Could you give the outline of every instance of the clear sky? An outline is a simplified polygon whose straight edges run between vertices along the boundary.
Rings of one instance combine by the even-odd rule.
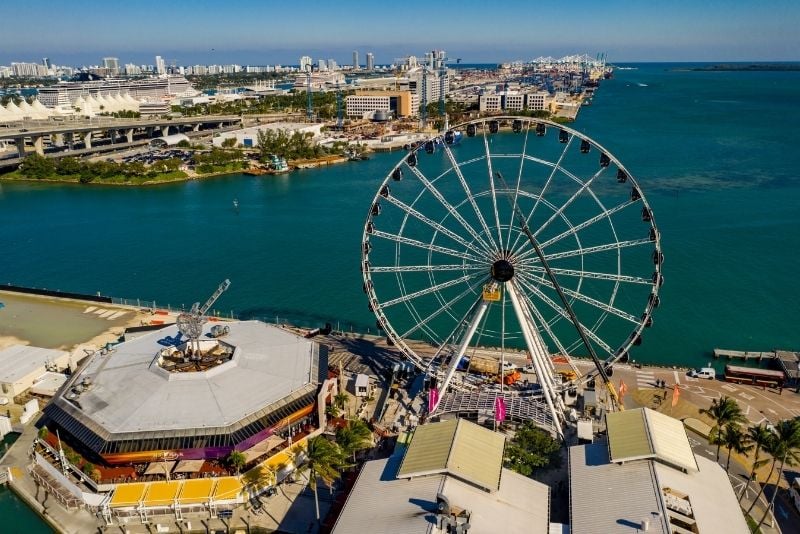
[[[16,61],[38,61],[47,56],[56,64],[98,64],[103,56],[117,56],[121,63],[153,64],[155,54],[184,65],[198,63],[297,64],[300,55],[335,59],[342,64],[350,64],[353,50],[358,49],[362,64],[367,51],[373,51],[377,63],[391,63],[394,58],[440,48],[467,63],[528,60],[538,56],[606,52],[611,62],[640,61],[800,61],[800,0],[627,0],[427,1],[331,0],[327,1],[285,0],[184,0],[27,0],[4,7],[0,27],[0,65]]]

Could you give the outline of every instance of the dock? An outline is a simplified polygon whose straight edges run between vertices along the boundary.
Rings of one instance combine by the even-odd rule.
[[[759,362],[765,359],[775,359],[776,355],[775,351],[767,352],[758,352],[740,351],[721,349],[715,348],[713,352],[715,359],[739,359],[747,361],[750,360],[755,360]]]
[[[714,348],[713,354],[715,359],[727,359],[731,360],[735,359],[760,362],[764,360],[774,360],[778,367],[785,373],[788,384],[800,385],[800,352],[781,350],[777,350],[765,352],[750,351],[738,351]]]

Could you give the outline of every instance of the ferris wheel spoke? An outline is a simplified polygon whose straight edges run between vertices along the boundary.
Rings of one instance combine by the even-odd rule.
[[[603,220],[635,203],[637,201],[630,201],[630,200],[608,209],[578,224],[556,236],[541,243],[540,244],[540,248],[544,249],[548,246],[574,234],[594,224],[599,221]]]
[[[565,145],[556,163],[555,164],[543,161],[536,158],[531,158],[533,160],[546,165],[552,165],[552,168],[544,185],[526,219],[526,224],[529,224],[532,219],[539,204],[544,198],[550,184],[555,176],[557,171],[561,168],[561,164],[575,136],[571,135]],[[516,250],[520,239],[522,236],[518,234],[510,250]],[[566,171],[565,174],[574,179],[578,179]]]
[[[645,237],[644,239],[621,241],[613,243],[577,249],[545,255],[545,260],[549,262],[554,260],[590,254],[611,250],[619,249],[636,246],[652,244],[652,241]]]
[[[493,249],[477,232],[445,198],[442,194],[424,174],[416,167],[410,167],[412,171],[423,184],[425,187],[459,223],[463,226],[476,242],[480,244],[487,252]],[[457,169],[457,172],[461,180],[463,177]],[[491,235],[487,233],[487,238],[491,239]],[[466,187],[466,182],[463,183]]]
[[[478,248],[474,245],[466,240],[461,236],[452,231],[421,213],[409,205],[390,195],[385,198],[388,202],[437,231],[448,237],[477,254],[482,255],[488,252]]]
[[[496,228],[498,237],[498,248],[502,246],[503,240],[497,203],[497,199],[492,162],[486,130],[484,129],[483,133],[484,141],[484,145],[487,165],[490,188]]]
[[[382,303],[382,308],[387,308],[397,304],[413,300],[420,297],[460,284],[479,276],[484,276],[484,273],[477,272],[434,285],[427,288],[392,299]]]
[[[593,181],[605,171],[606,167],[602,167],[577,189],[574,194],[562,205],[533,233],[534,237],[540,234],[544,229],[548,227],[551,222],[565,211],[583,192],[587,190]]]
[[[616,308],[612,305],[595,299],[573,290],[562,286],[561,288],[564,294],[589,305],[596,308],[638,325],[641,322],[639,318]],[[556,289],[554,285],[548,278],[536,278],[536,282],[544,285],[552,289]],[[526,280],[531,281],[524,275],[522,275]]]
[[[551,271],[555,274],[565,276],[615,281],[616,282],[626,282],[647,285],[653,285],[652,279],[650,279],[634,276],[610,273],[606,273],[576,270],[557,268],[551,267]],[[542,266],[531,263],[529,264],[523,262],[521,270],[523,272],[532,271],[546,276],[546,271]]]
[[[508,232],[504,250],[511,250],[510,244],[513,225],[516,212],[519,193],[527,149],[527,145],[531,122],[529,120],[526,124],[526,129],[523,144],[522,152],[520,156],[519,170],[514,190],[514,194],[508,227]]]
[[[370,266],[369,273],[388,273],[411,272],[445,271],[478,270],[485,270],[487,266],[476,264],[443,264],[439,265],[406,265],[384,266]]]
[[[572,321],[569,315],[565,310],[532,284],[527,281],[523,276],[519,278],[521,284],[551,308],[563,318],[570,322]],[[613,353],[613,349],[606,343],[596,335],[594,331],[579,321],[579,323],[587,336],[610,355]]]
[[[468,288],[455,297],[407,331],[403,333],[401,337],[405,338],[425,326],[431,321],[449,309],[451,308],[469,294],[476,294],[476,289],[479,288],[483,281],[479,279],[476,283],[468,284]]]
[[[423,242],[406,237],[381,231],[374,228],[370,236],[377,237],[418,248],[428,250],[463,259],[475,263],[480,263],[485,262],[485,258],[480,258],[473,255],[455,250],[450,248]]]
[[[493,246],[488,249],[490,250],[498,248],[494,241],[486,221],[477,204],[469,186],[454,155],[448,145],[444,144],[444,150],[447,155],[453,169],[478,220],[487,238]],[[480,160],[480,158],[475,158],[469,162]],[[485,244],[482,240],[481,242]]]

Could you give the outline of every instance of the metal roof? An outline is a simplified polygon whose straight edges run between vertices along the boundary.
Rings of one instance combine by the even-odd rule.
[[[13,345],[0,351],[0,382],[5,383],[13,383],[18,381],[39,369],[43,374],[48,361],[54,363],[68,355],[65,351],[22,345]]]
[[[73,401],[64,396],[69,391],[62,391],[48,408],[48,415],[65,427],[70,426],[70,419],[76,419],[93,434],[85,437],[95,449],[94,441],[115,437],[133,439],[146,433],[156,433],[152,437],[171,435],[177,431],[201,429],[208,434],[223,432],[227,435],[264,416],[265,409],[273,411],[313,393],[327,369],[320,362],[320,351],[315,343],[279,328],[256,321],[229,322],[230,333],[219,340],[235,349],[232,359],[207,371],[192,373],[169,373],[155,362],[161,348],[183,343],[174,325],[121,344],[107,355],[98,354],[78,372],[72,384],[78,384],[87,376],[92,386]],[[205,324],[203,339],[211,339],[206,335],[213,324]]]
[[[697,471],[698,467],[684,428],[681,421],[647,408],[606,414],[609,453],[612,462],[627,462],[640,459],[654,459],[680,469]]]
[[[603,442],[579,446],[569,448],[570,502],[572,534],[629,534],[636,532],[644,518],[650,521],[648,534],[668,534],[668,529],[653,462],[645,461],[622,464],[609,463],[608,449]]]
[[[396,454],[390,458],[366,462],[333,528],[333,534],[410,534],[439,532],[435,529],[437,493],[443,493],[452,505],[471,511],[469,534],[492,534],[498,532],[525,532],[529,534],[547,534],[549,521],[549,488],[545,485],[502,468],[501,483],[498,491],[489,493],[455,477],[446,475],[435,475],[405,479],[394,477],[403,458]]]
[[[415,431],[398,472],[398,478],[409,478],[433,474],[450,474],[485,489],[493,491],[499,488],[505,441],[505,436],[463,419],[454,419],[420,426]]]

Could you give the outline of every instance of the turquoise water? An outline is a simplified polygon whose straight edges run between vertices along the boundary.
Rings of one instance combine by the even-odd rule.
[[[794,134],[800,111],[796,96],[800,73],[688,72],[653,64],[629,71],[617,71],[614,79],[603,82],[592,106],[583,108],[574,126],[611,150],[639,180],[654,209],[663,237],[666,281],[654,325],[631,355],[639,361],[693,365],[704,362],[713,347],[743,349],[800,348],[796,324],[800,309],[800,290],[795,267],[800,246],[800,178],[800,158]],[[402,154],[376,154],[370,161],[302,171],[276,178],[236,176],[195,183],[135,188],[1,184],[0,189],[0,250],[4,251],[0,272],[0,282],[145,299],[177,306],[206,298],[223,278],[231,278],[233,286],[219,301],[219,307],[248,317],[279,318],[312,325],[338,321],[342,329],[374,330],[374,321],[361,290],[359,250],[364,217],[379,182]],[[233,198],[239,199],[239,213],[232,208]]]

